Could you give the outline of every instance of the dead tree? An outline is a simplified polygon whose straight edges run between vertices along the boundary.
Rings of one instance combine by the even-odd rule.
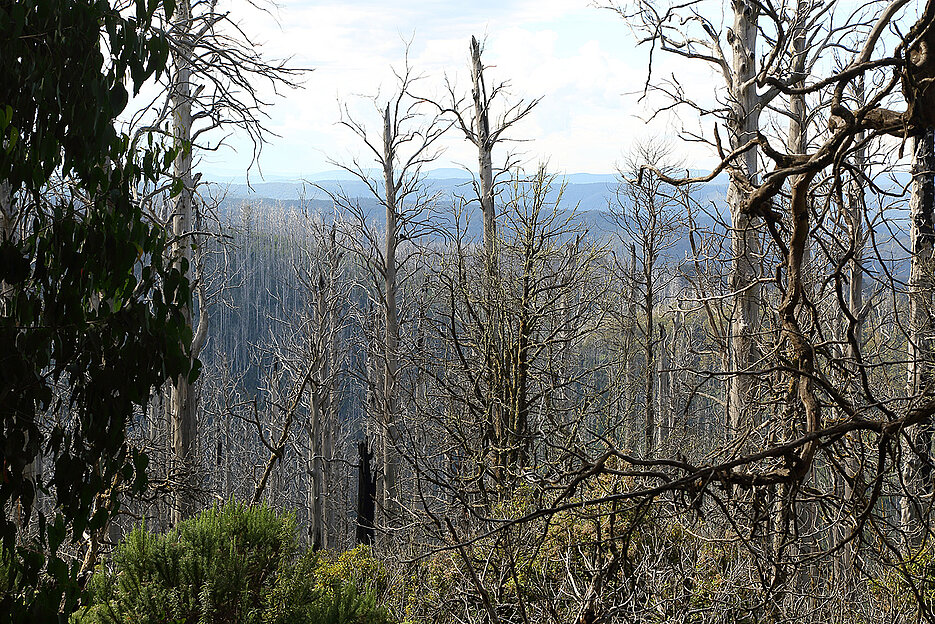
[[[756,423],[755,390],[759,361],[757,341],[761,310],[761,225],[758,217],[743,208],[749,185],[755,184],[761,172],[760,148],[756,138],[762,133],[761,118],[791,84],[798,83],[823,52],[825,42],[814,25],[828,11],[828,7],[802,1],[791,14],[769,3],[731,0],[727,23],[720,24],[697,3],[666,9],[650,2],[638,2],[634,10],[614,5],[609,6],[636,28],[641,42],[653,46],[645,93],[655,92],[672,99],[673,105],[715,116],[722,124],[728,138],[724,145],[717,127],[709,140],[721,158],[730,158],[723,170],[730,175],[726,201],[730,217],[731,264],[727,286],[729,291],[727,350],[726,428],[731,438],[740,439]],[[653,60],[659,52],[707,64],[724,78],[724,95],[715,107],[693,99],[675,82],[655,79]]]
[[[935,349],[933,345],[933,295],[935,291],[935,194],[935,147],[933,143],[933,130],[929,128],[912,139],[910,223],[911,262],[908,289],[908,370],[907,393],[913,401],[926,402],[935,394]],[[924,498],[931,495],[932,463],[932,425],[929,419],[907,429],[905,436],[905,459],[902,470],[906,494],[901,500],[901,519],[903,528],[910,536],[909,543],[917,547],[923,539],[920,523],[923,513]]]
[[[355,538],[358,544],[373,544],[375,532],[375,514],[376,480],[372,465],[373,455],[365,439],[358,442],[358,462],[357,466],[358,476],[356,513],[357,513]]]
[[[470,103],[465,104],[465,98],[459,95],[453,83],[447,82],[447,100],[443,102],[432,102],[442,114],[451,115],[466,139],[476,147],[478,156],[478,174],[475,191],[483,219],[483,237],[488,275],[496,273],[497,259],[497,222],[496,189],[498,176],[509,170],[512,163],[508,155],[503,165],[494,168],[493,150],[496,146],[509,140],[506,133],[521,120],[530,114],[539,101],[539,97],[528,102],[521,99],[511,103],[499,104],[509,87],[507,82],[492,83],[489,88],[482,59],[483,44],[472,36],[470,46],[472,89]]]
[[[639,299],[639,320],[634,319],[641,335],[643,390],[643,453],[647,458],[655,456],[655,451],[664,441],[660,420],[669,416],[659,411],[659,406],[667,403],[669,398],[655,395],[659,382],[657,355],[660,347],[665,348],[665,330],[661,329],[660,316],[664,290],[672,281],[666,274],[665,264],[670,260],[669,253],[680,237],[680,211],[688,199],[688,191],[665,183],[651,172],[641,173],[642,164],[651,163],[659,169],[672,171],[672,167],[664,162],[667,156],[668,146],[647,144],[637,147],[628,160],[627,169],[619,171],[620,182],[610,206],[612,220],[618,229],[617,235],[634,250],[628,272],[632,275],[633,296]]]
[[[357,137],[380,171],[380,179],[373,178],[358,159],[348,164],[334,163],[356,177],[366,185],[369,194],[385,210],[385,223],[381,241],[359,201],[341,192],[327,192],[339,210],[357,221],[357,242],[349,247],[370,279],[366,286],[383,315],[383,334],[380,341],[382,363],[379,385],[382,495],[380,507],[385,525],[398,521],[402,509],[400,495],[400,420],[402,413],[399,388],[400,352],[400,312],[398,303],[401,275],[412,253],[412,244],[431,229],[429,214],[434,202],[424,183],[422,168],[437,157],[436,143],[447,127],[437,115],[425,116],[422,111],[423,101],[411,95],[412,85],[418,78],[411,73],[407,57],[402,71],[396,73],[397,91],[387,100],[373,99],[374,107],[379,114],[382,129],[379,142],[371,137],[364,122],[360,120],[344,104],[341,123]]]
[[[196,231],[199,175],[195,173],[197,150],[217,150],[224,139],[215,132],[235,128],[246,132],[253,142],[256,157],[269,134],[263,124],[265,101],[259,97],[257,82],[266,82],[277,88],[297,86],[295,80],[302,70],[288,67],[285,63],[266,60],[228,13],[217,12],[216,2],[196,2],[180,0],[171,21],[165,25],[173,66],[164,81],[165,92],[139,111],[130,124],[136,128],[132,141],[139,141],[148,133],[171,125],[171,137],[178,152],[174,165],[174,183],[171,189],[144,189],[139,199],[145,206],[167,190],[171,190],[170,208],[166,225],[173,242],[170,253],[177,269],[194,285],[195,300],[181,302],[184,316],[192,329],[191,358],[196,361],[207,338],[208,326],[208,305],[195,268],[200,261],[192,257],[202,233]],[[173,522],[185,518],[195,511],[193,471],[197,449],[197,397],[189,379],[179,378],[172,386],[168,405],[174,462],[181,479],[173,505]]]

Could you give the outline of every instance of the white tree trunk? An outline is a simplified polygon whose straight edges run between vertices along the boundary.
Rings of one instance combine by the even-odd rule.
[[[729,377],[728,424],[730,435],[736,436],[749,425],[752,417],[750,413],[751,372],[755,362],[754,340],[759,318],[759,300],[760,288],[757,281],[756,263],[760,247],[752,218],[741,212],[746,193],[743,180],[732,175],[727,193],[727,202],[732,221],[732,261],[730,283],[733,294],[730,328],[729,354],[731,370],[735,373]],[[759,129],[759,103],[756,90],[756,48],[759,7],[749,0],[731,0],[734,18],[732,34],[728,39],[732,50],[732,77],[730,87],[730,101],[731,111],[728,125],[731,149],[737,148],[756,136]],[[758,150],[754,146],[741,157],[741,171],[751,183],[755,179],[758,168]]]
[[[182,0],[178,3],[176,22],[184,33],[179,39],[179,50],[173,55],[176,69],[175,88],[172,99],[173,117],[173,130],[176,146],[182,149],[174,163],[174,175],[182,182],[182,190],[176,199],[170,225],[170,233],[174,241],[170,252],[175,266],[182,270],[183,263],[189,267],[187,274],[189,278],[192,258],[191,238],[193,218],[193,184],[191,138],[192,134],[191,69],[189,60],[192,48],[187,32],[191,19],[191,0]],[[194,512],[193,487],[193,468],[196,428],[195,412],[196,404],[193,390],[186,377],[181,377],[172,384],[169,402],[173,457],[181,479],[176,489],[172,515],[173,525],[190,516]],[[188,326],[192,327],[192,300],[180,301],[183,316]]]
[[[472,78],[473,87],[472,92],[474,106],[475,138],[478,151],[480,194],[479,198],[483,217],[485,262],[489,276],[496,272],[497,263],[496,252],[496,213],[493,186],[492,153],[493,143],[491,142],[488,103],[484,80],[480,46],[476,38],[472,37],[471,44]]]
[[[384,312],[385,316],[383,414],[383,511],[385,519],[389,521],[396,517],[398,509],[398,460],[396,448],[399,442],[397,424],[398,401],[396,385],[398,372],[397,270],[398,217],[394,170],[394,125],[391,119],[391,109],[388,103],[384,116],[384,168],[386,223],[384,282]]]

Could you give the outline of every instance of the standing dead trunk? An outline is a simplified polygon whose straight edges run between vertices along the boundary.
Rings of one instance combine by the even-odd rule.
[[[740,157],[739,169],[746,180],[736,174],[732,174],[726,197],[732,221],[732,261],[730,279],[733,300],[730,321],[730,341],[729,345],[731,372],[727,405],[729,437],[739,435],[751,422],[750,406],[752,383],[752,370],[755,365],[755,336],[759,315],[759,299],[760,287],[757,280],[756,265],[760,247],[753,219],[741,210],[746,197],[745,184],[754,180],[758,169],[758,149],[753,146]],[[736,149],[756,137],[759,128],[759,103],[756,90],[756,49],[759,6],[749,0],[732,0],[734,23],[728,40],[732,51],[732,73],[729,88],[731,109],[728,124],[731,148]]]
[[[505,477],[504,470],[509,467],[510,442],[508,438],[509,424],[505,413],[509,400],[510,389],[504,376],[509,365],[503,356],[509,359],[509,353],[503,352],[504,346],[499,343],[503,336],[499,311],[496,302],[499,293],[496,281],[498,260],[497,255],[497,229],[493,183],[492,153],[493,145],[490,134],[489,110],[490,102],[486,89],[482,59],[482,47],[473,35],[470,42],[473,113],[473,125],[469,137],[477,148],[478,162],[479,201],[483,217],[484,283],[484,312],[486,319],[486,331],[484,341],[486,368],[485,374],[488,386],[487,425],[493,447],[492,451],[495,477],[502,482]]]
[[[862,341],[863,313],[863,256],[864,238],[862,229],[865,206],[863,181],[856,177],[850,183],[848,193],[847,219],[852,256],[848,263],[848,307],[851,318],[846,323],[847,358],[851,379],[848,386],[854,396],[859,394],[853,391],[858,373],[857,367]],[[836,490],[840,491],[846,514],[837,535],[839,543],[857,530],[856,508],[852,507],[862,495],[860,468],[857,452],[859,442],[855,433],[843,441],[845,452],[844,474],[836,473]],[[834,562],[836,582],[842,587],[849,587],[854,577],[855,553],[855,542],[851,540],[845,544]],[[859,172],[866,171],[866,152],[864,147],[860,147],[855,154],[855,169]],[[861,131],[854,139],[857,144],[862,146],[865,136]],[[861,81],[858,90],[858,102],[863,102],[863,90]]]
[[[360,544],[373,544],[375,532],[375,506],[376,482],[372,467],[373,456],[365,440],[360,440],[358,444],[358,482],[357,501],[356,542]]]
[[[392,520],[397,515],[399,499],[397,446],[399,442],[397,424],[398,401],[396,385],[399,364],[398,360],[397,273],[398,216],[394,168],[396,138],[392,121],[390,104],[387,104],[384,115],[384,149],[383,160],[385,191],[386,225],[384,280],[384,311],[385,315],[383,397],[383,512],[386,520]]]
[[[795,489],[789,484],[782,484],[776,502],[779,507],[774,518],[774,525],[777,529],[774,535],[773,554],[778,566],[782,554],[784,542],[788,539],[791,528],[784,521],[785,507],[795,504],[795,520],[800,539],[792,549],[791,555],[806,558],[817,550],[818,510],[810,501],[792,501],[801,486],[796,484]],[[787,141],[787,151],[791,154],[805,154],[807,149],[807,116],[805,95],[794,94],[789,97],[789,123]],[[806,54],[805,26],[796,22],[793,26],[793,46],[794,50],[793,71],[793,86],[800,87],[804,85]],[[796,581],[798,591],[809,598],[810,608],[814,608],[815,587],[811,586],[818,571],[812,563],[799,566]],[[811,251],[807,232],[803,244],[803,297],[807,297],[811,290],[811,274],[807,267]],[[797,435],[794,422],[784,422],[781,434],[787,440]],[[807,486],[815,479],[815,469],[813,465],[803,479],[803,484]],[[802,20],[806,14],[806,7],[800,1],[796,14]],[[812,208],[806,201],[805,209],[809,214]],[[796,313],[800,313],[804,306],[800,305]]]
[[[336,301],[335,274],[337,264],[333,231],[328,254],[328,277],[319,271],[314,287],[311,304],[312,325],[311,356],[314,360],[312,375],[311,409],[309,432],[309,457],[308,466],[310,481],[308,506],[310,515],[309,530],[309,543],[316,549],[329,547],[332,536],[333,523],[331,518],[333,481],[330,472],[330,461],[333,455],[334,428],[338,425],[333,415],[334,395],[333,362],[337,349],[335,311]]]
[[[628,401],[627,410],[625,417],[628,423],[633,423],[627,426],[628,433],[626,443],[634,446],[638,443],[636,439],[639,415],[638,394],[639,382],[638,378],[639,364],[636,357],[637,346],[636,341],[638,329],[637,310],[637,262],[636,247],[634,243],[630,243],[629,247],[630,255],[628,270],[630,289],[627,310],[629,324],[627,336],[626,363]]]
[[[644,247],[643,272],[643,280],[645,284],[644,300],[643,304],[645,325],[644,334],[644,444],[645,458],[652,459],[655,448],[656,428],[655,395],[656,366],[655,359],[655,340],[654,310],[655,304],[653,275],[655,266],[652,260],[652,250]]]
[[[933,275],[935,244],[935,192],[933,174],[935,170],[935,154],[933,150],[933,131],[930,129],[914,139],[912,166],[912,190],[910,204],[911,265],[909,283],[909,318],[907,391],[914,403],[923,398],[930,399],[935,391],[933,387],[933,371],[935,367],[932,338]],[[932,473],[931,458],[931,422],[924,422],[908,428],[904,435],[902,477],[907,491],[901,502],[901,520],[903,528],[907,533],[909,547],[916,547],[921,540],[922,497],[929,493]]]
[[[324,356],[320,373],[321,391],[325,400],[322,410],[321,454],[320,458],[322,507],[321,511],[322,537],[322,547],[331,548],[337,535],[335,520],[337,503],[336,496],[338,489],[335,482],[333,466],[335,451],[335,433],[339,424],[335,414],[335,371],[337,352],[337,335],[335,277],[333,273],[337,264],[332,262],[329,267],[332,272],[327,282],[321,281],[322,288],[320,313],[323,317],[325,328],[323,338]]]
[[[479,199],[483,216],[485,265],[488,279],[492,279],[497,269],[496,244],[496,217],[493,184],[492,153],[493,143],[490,136],[489,107],[490,100],[487,95],[481,58],[482,50],[477,38],[471,37],[472,95],[474,107],[474,139],[478,152],[480,194]]]
[[[172,98],[174,140],[179,152],[174,164],[174,174],[181,184],[181,190],[175,201],[170,226],[173,241],[171,252],[173,263],[187,278],[192,258],[191,240],[193,216],[192,135],[191,68],[189,59],[193,48],[189,32],[191,17],[191,0],[181,0],[178,5],[176,22],[181,32],[174,58],[176,73]],[[193,468],[195,437],[195,396],[187,378],[181,377],[173,381],[169,399],[171,442],[175,468],[180,480],[176,487],[171,522],[176,524],[194,513],[193,486]],[[186,301],[178,302],[187,325],[192,327],[192,301],[190,297]]]
[[[316,551],[324,546],[325,538],[323,503],[323,480],[321,440],[322,436],[322,402],[319,390],[314,384],[311,395],[311,412],[310,416],[308,468],[310,479],[310,486],[308,490],[309,528],[309,546]]]
[[[657,416],[658,422],[655,445],[656,449],[662,449],[667,442],[672,430],[672,397],[670,365],[669,357],[671,349],[672,337],[668,336],[664,325],[660,323],[658,327],[659,337],[659,355],[657,369]]]

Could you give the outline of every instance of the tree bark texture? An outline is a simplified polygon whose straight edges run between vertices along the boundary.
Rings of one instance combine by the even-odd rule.
[[[397,312],[397,272],[398,214],[394,171],[395,137],[390,105],[388,103],[384,115],[384,153],[383,158],[385,191],[386,225],[384,283],[384,311],[385,315],[383,397],[383,512],[386,520],[392,520],[397,515],[399,498],[398,485],[398,464],[397,447],[399,440],[396,420],[398,415],[397,378],[399,365],[398,342],[399,331]]]
[[[909,284],[909,318],[907,391],[913,402],[932,395],[934,391],[932,374],[935,367],[932,314],[933,292],[933,253],[935,249],[935,195],[933,187],[933,172],[935,168],[935,155],[933,151],[933,132],[930,128],[923,134],[913,139],[912,184],[910,203],[910,216],[911,262]],[[908,532],[910,546],[916,546],[920,540],[921,497],[930,493],[932,476],[931,453],[931,422],[927,421],[908,428],[903,437],[903,482],[908,491],[901,504],[901,519],[904,530]]]
[[[174,163],[174,175],[181,181],[182,189],[176,199],[171,219],[172,257],[177,268],[190,267],[192,258],[191,237],[193,218],[193,187],[191,139],[192,135],[191,69],[189,60],[192,50],[189,32],[191,17],[191,0],[182,0],[178,3],[176,23],[183,34],[179,37],[179,49],[174,52],[176,71],[172,101],[173,115],[173,130],[176,147],[181,150]],[[194,513],[193,480],[193,468],[196,428],[196,403],[193,390],[186,377],[181,377],[173,382],[170,394],[170,420],[171,440],[175,469],[180,478],[175,494],[171,523],[176,524]],[[187,325],[192,327],[192,301],[190,296],[187,301],[180,302]]]
[[[496,273],[497,266],[496,247],[496,211],[493,186],[492,151],[493,144],[491,140],[488,104],[489,102],[484,81],[483,66],[481,57],[482,51],[477,38],[471,38],[472,84],[472,94],[474,106],[475,140],[478,151],[480,194],[479,198],[483,217],[484,245],[485,260],[488,277]]]
[[[739,435],[751,422],[750,406],[753,368],[756,363],[755,336],[759,319],[759,293],[756,265],[760,247],[753,218],[741,211],[746,197],[745,185],[755,179],[758,168],[758,149],[752,147],[740,157],[739,169],[743,177],[732,173],[727,193],[727,202],[732,221],[732,261],[730,283],[733,296],[730,324],[729,356],[732,374],[729,378],[728,415],[729,437]],[[759,129],[759,103],[756,90],[756,50],[759,7],[749,0],[732,0],[733,28],[728,38],[732,52],[732,69],[730,89],[730,114],[728,127],[731,148],[736,149],[756,136]]]

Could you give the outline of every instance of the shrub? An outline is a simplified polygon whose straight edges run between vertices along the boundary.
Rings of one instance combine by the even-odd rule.
[[[299,552],[294,517],[278,515],[267,507],[250,507],[235,503],[207,510],[163,535],[153,534],[142,527],[132,531],[117,548],[111,566],[98,569],[89,583],[90,603],[72,618],[74,624],[160,623],[213,624],[388,624],[387,611],[377,604],[377,588],[356,581],[352,573],[336,576],[331,570],[333,556]],[[367,570],[368,578],[376,578],[372,570]]]
[[[263,624],[390,624],[392,620],[385,607],[378,603],[378,597],[382,597],[387,587],[385,566],[374,558],[368,547],[361,546],[339,554],[331,552],[307,553],[294,565],[284,571],[269,597]]]

